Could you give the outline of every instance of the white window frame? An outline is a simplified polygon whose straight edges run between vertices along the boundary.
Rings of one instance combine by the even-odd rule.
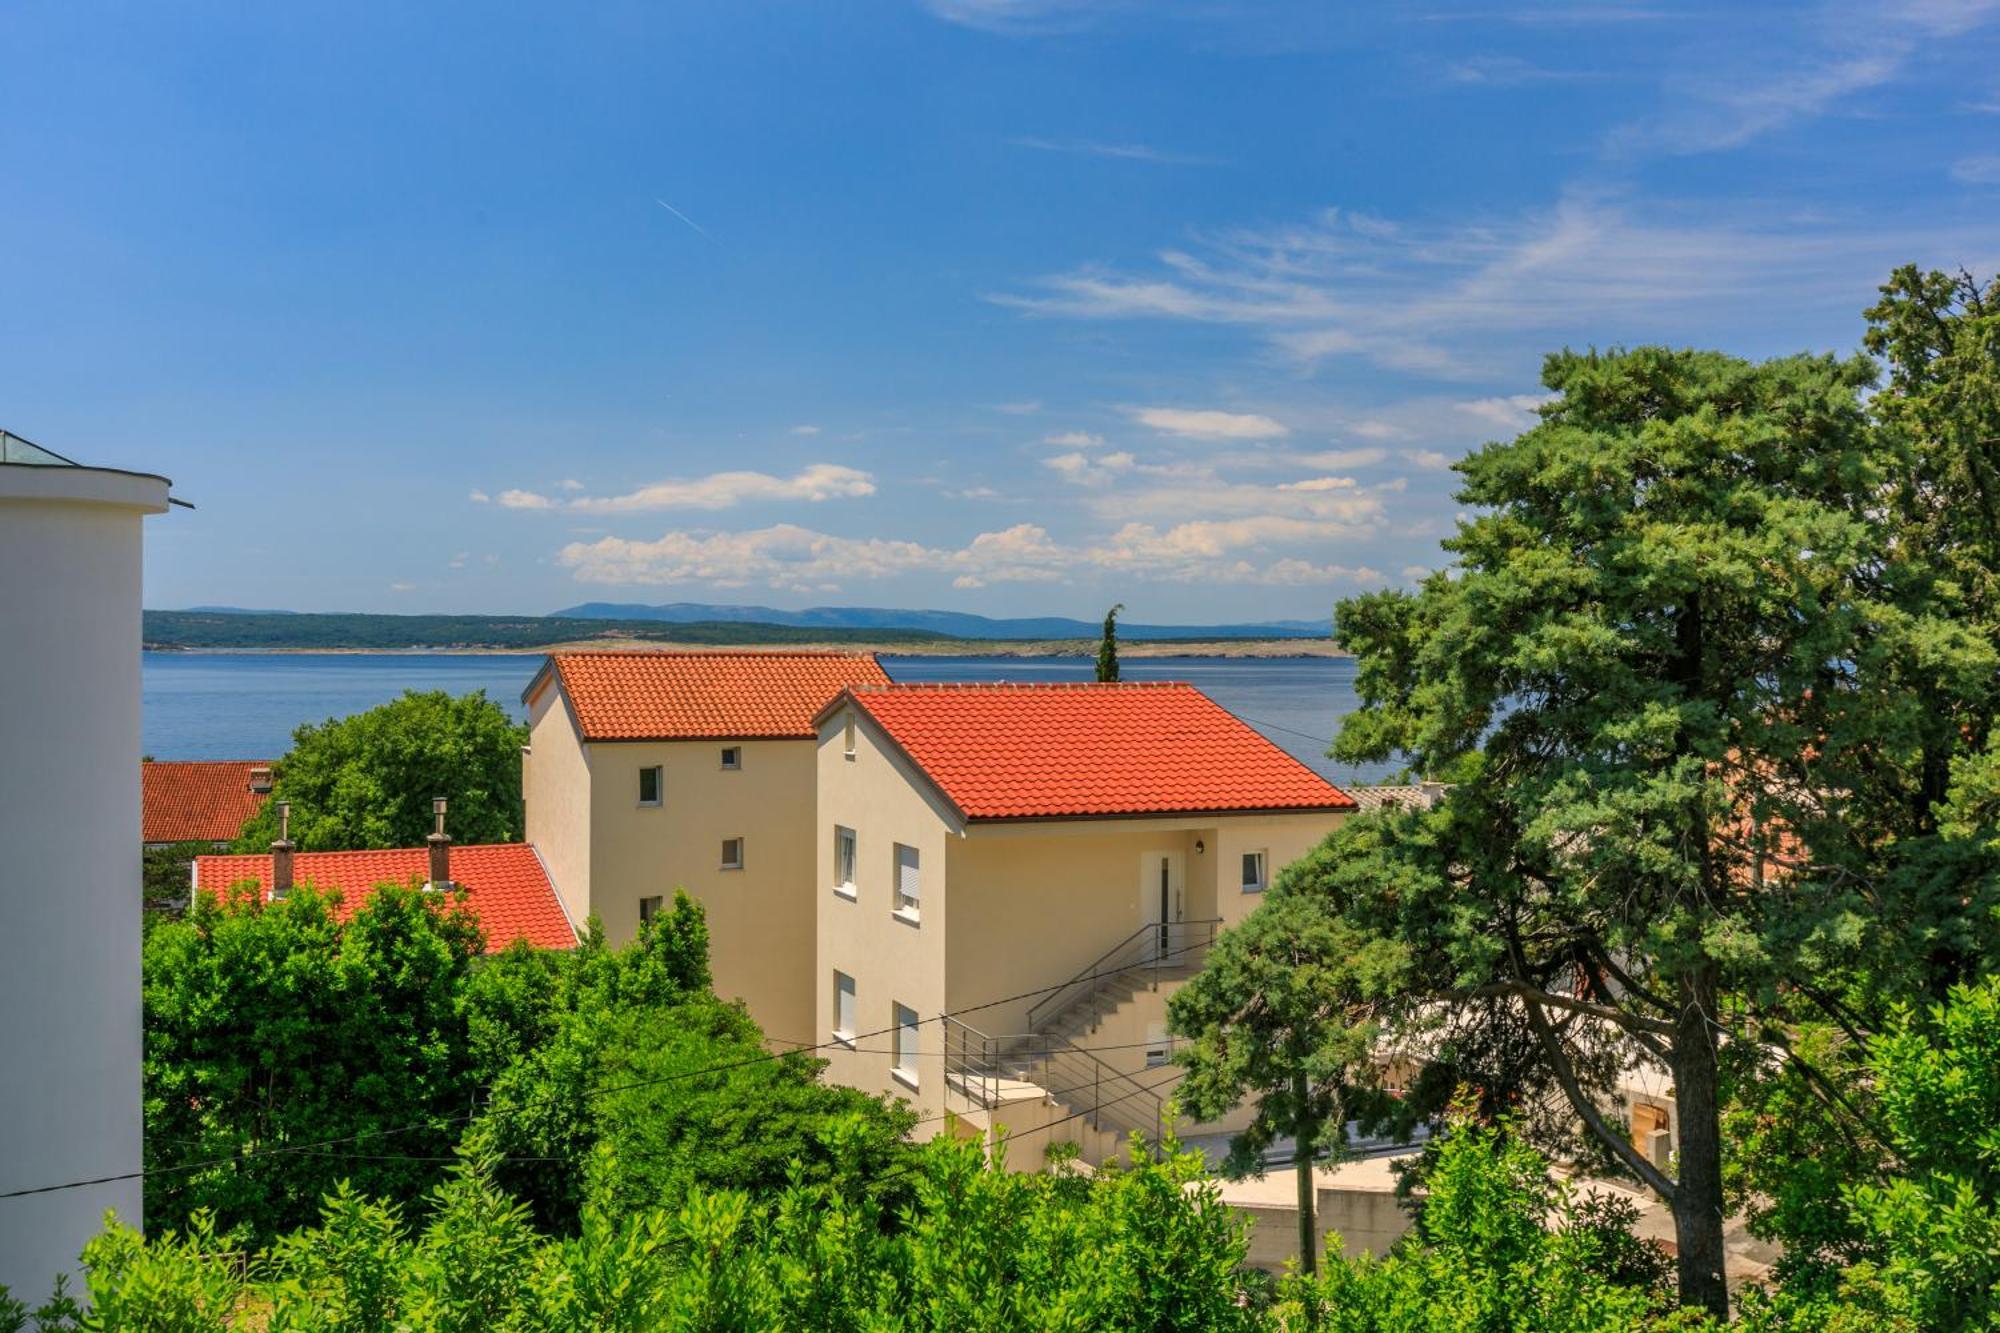
[[[858,899],[858,890],[855,878],[858,872],[858,836],[854,829],[844,826],[834,825],[834,893],[852,901]],[[843,867],[843,841],[845,845],[844,858],[846,863]]]
[[[661,808],[664,802],[664,765],[650,765],[639,768],[639,791],[637,805],[642,808]],[[645,773],[654,774],[654,797],[649,800],[644,795]]]
[[[742,748],[738,746],[726,746],[721,748],[720,755],[720,766],[723,771],[740,771],[742,767]]]
[[[913,924],[921,921],[922,878],[920,850],[912,845],[897,843],[893,846],[892,914],[898,919]],[[917,892],[906,896],[904,886],[904,853],[909,855],[911,870]]]
[[[890,1072],[894,1078],[915,1090],[919,1085],[918,1060],[920,1049],[917,1035],[921,1022],[916,1010],[892,1001],[892,1060]]]
[[[1241,853],[1243,861],[1255,856],[1257,862],[1258,874],[1256,881],[1244,880],[1241,887],[1244,894],[1261,893],[1268,889],[1270,881],[1269,851],[1262,849],[1250,849]]]
[[[743,870],[745,861],[745,853],[744,840],[740,835],[722,839],[720,870]],[[735,853],[733,861],[730,856],[732,845]]]
[[[845,714],[843,732],[843,748],[844,758],[849,761],[856,760],[858,744],[856,717],[851,709]]]
[[[855,1027],[858,1017],[857,987],[854,977],[835,968],[833,972],[833,1025],[831,1035],[837,1041],[849,1047],[855,1044]]]

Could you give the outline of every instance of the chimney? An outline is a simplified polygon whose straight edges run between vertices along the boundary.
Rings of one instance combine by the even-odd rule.
[[[251,793],[266,794],[271,793],[273,781],[272,769],[264,764],[250,768],[247,787]]]
[[[433,797],[432,805],[435,823],[434,831],[427,838],[429,853],[429,870],[430,878],[426,888],[436,890],[448,889],[451,885],[449,869],[449,852],[451,840],[444,830],[444,823],[447,806],[446,797]]]
[[[289,838],[290,802],[278,802],[277,809],[280,824],[279,837],[271,844],[272,858],[272,900],[284,900],[293,884],[293,862],[294,844]]]
[[[1426,808],[1435,809],[1443,800],[1447,787],[1445,783],[1427,780],[1420,782],[1419,787],[1424,799]]]

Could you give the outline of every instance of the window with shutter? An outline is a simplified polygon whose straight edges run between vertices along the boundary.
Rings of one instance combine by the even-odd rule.
[[[920,915],[920,867],[918,849],[896,843],[895,848],[895,895],[893,909],[897,915],[913,921]]]

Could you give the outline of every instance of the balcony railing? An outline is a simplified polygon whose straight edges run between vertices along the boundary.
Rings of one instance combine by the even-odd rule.
[[[1095,996],[1116,980],[1127,978],[1144,981],[1156,987],[1163,974],[1199,968],[1221,923],[1220,918],[1148,924],[1116,944],[1065,983],[1038,1000],[1028,1011],[1027,1026],[1030,1033],[1047,1030],[1070,1006]]]

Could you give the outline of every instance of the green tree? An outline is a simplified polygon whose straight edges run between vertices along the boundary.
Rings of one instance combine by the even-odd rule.
[[[191,869],[194,858],[214,851],[212,842],[190,841],[145,848],[142,852],[142,890],[144,907],[149,913],[172,909],[191,900]]]
[[[372,1194],[412,1198],[438,1178],[436,1159],[449,1153],[478,1092],[459,994],[483,947],[477,923],[460,904],[407,888],[383,886],[343,925],[327,899],[304,885],[280,901],[223,903],[204,893],[184,919],[156,924],[143,948],[145,1158],[148,1227],[179,1228],[206,1212],[224,1228],[267,1237],[310,1220],[321,1196],[345,1178]]]
[[[1461,462],[1459,501],[1474,514],[1445,545],[1456,561],[1415,593],[1387,592],[1351,599],[1337,608],[1337,638],[1358,656],[1361,709],[1345,720],[1335,752],[1348,761],[1404,756],[1412,767],[1457,781],[1441,808],[1334,837],[1353,863],[1328,863],[1322,890],[1351,923],[1404,945],[1411,960],[1396,1025],[1435,1027],[1439,1004],[1450,1005],[1450,1031],[1430,1034],[1441,1069],[1470,1065],[1477,1087],[1520,1090],[1534,1103],[1558,1089],[1596,1148],[1663,1195],[1675,1215],[1682,1300],[1724,1314],[1720,1044],[1755,1029],[1781,980],[1812,981],[1814,934],[1849,928],[1856,899],[1811,876],[1769,876],[1777,828],[1811,829],[1822,787],[1812,764],[1826,738],[1867,728],[1867,703],[1843,678],[1875,661],[1877,632],[1892,616],[1860,582],[1883,558],[1861,498],[1879,491],[1883,463],[1859,401],[1874,372],[1867,362],[1801,356],[1756,365],[1717,354],[1652,349],[1548,358],[1540,425]],[[1657,1168],[1600,1109],[1618,1071],[1636,1059],[1669,1069],[1678,1099],[1678,1174]]]
[[[1368,938],[1328,911],[1322,901],[1289,892],[1293,872],[1289,867],[1266,900],[1240,924],[1223,932],[1197,975],[1169,999],[1168,1014],[1172,1031],[1190,1040],[1174,1057],[1188,1070],[1175,1099],[1196,1121],[1220,1120],[1248,1097],[1255,1097],[1255,1115],[1248,1127],[1233,1137],[1227,1165],[1233,1175],[1263,1174],[1273,1142],[1289,1136],[1296,1179],[1300,1260],[1309,1273],[1316,1263],[1314,1162],[1344,1148],[1346,1123],[1364,1109],[1365,1091],[1355,1083],[1355,1073],[1368,1065],[1375,1033],[1367,1004],[1397,972],[1403,951],[1391,941]]]
[[[441,795],[450,801],[447,830],[461,845],[519,840],[524,826],[520,749],[526,732],[480,690],[457,698],[441,691],[408,692],[394,701],[352,716],[302,726],[294,733],[292,749],[275,765],[272,799],[247,823],[236,845],[242,851],[265,851],[278,834],[277,803],[290,802],[292,839],[302,850],[345,850],[420,846],[433,828],[431,800]]]
[[[1099,683],[1116,682],[1120,679],[1120,671],[1117,642],[1116,619],[1123,609],[1123,604],[1119,603],[1110,608],[1104,619],[1101,637],[1096,656],[1095,678]]]

